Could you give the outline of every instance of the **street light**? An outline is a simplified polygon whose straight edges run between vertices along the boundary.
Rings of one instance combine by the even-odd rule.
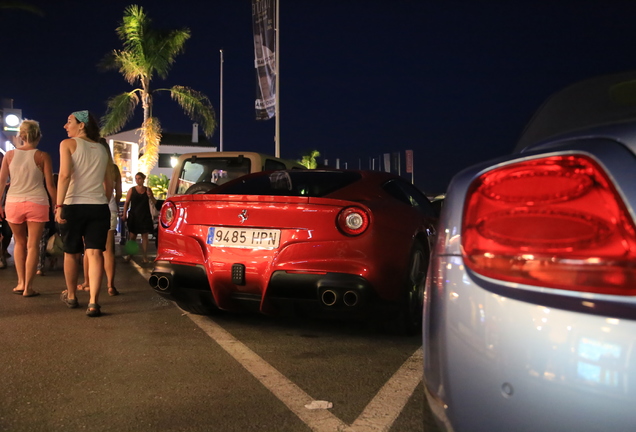
[[[16,135],[19,129],[19,126],[22,120],[22,109],[11,109],[3,108],[3,130],[5,133],[5,135]]]

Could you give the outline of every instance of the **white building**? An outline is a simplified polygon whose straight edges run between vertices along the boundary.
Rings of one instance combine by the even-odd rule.
[[[158,163],[149,174],[159,175],[164,173],[169,179],[172,174],[171,159],[186,153],[202,151],[216,151],[216,146],[211,143],[205,136],[198,133],[198,125],[194,123],[192,134],[163,132],[159,149],[159,156]],[[120,168],[122,175],[122,188],[124,192],[134,185],[134,176],[138,171],[138,160],[140,156],[140,129],[134,129],[105,137],[110,147],[116,163]]]

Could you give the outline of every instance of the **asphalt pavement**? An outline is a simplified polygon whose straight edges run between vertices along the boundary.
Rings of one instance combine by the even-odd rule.
[[[412,431],[437,431],[425,406],[421,386],[413,387],[413,381],[421,372],[421,359],[412,363],[419,341],[374,334],[354,327],[270,320],[260,315],[237,316],[193,317],[154,293],[147,282],[153,264],[141,264],[141,256],[126,263],[122,257],[122,246],[117,244],[116,286],[121,295],[108,297],[104,281],[100,299],[103,315],[97,319],[85,316],[88,292],[78,292],[79,308],[70,310],[59,298],[65,286],[61,260],[57,268],[36,277],[34,288],[41,295],[26,299],[11,292],[17,281],[12,257],[7,268],[0,272],[0,431],[291,431],[388,431]],[[334,408],[323,413],[306,410],[308,394],[334,402]],[[414,379],[406,368],[411,363],[415,364]],[[149,255],[154,259],[155,249],[151,241]]]
[[[251,384],[246,372],[236,363],[227,361],[225,353],[211,345],[208,337],[180,310],[154,293],[139,270],[140,256],[129,263],[123,261],[118,244],[116,285],[122,295],[111,297],[103,289],[100,300],[103,316],[91,319],[85,315],[89,293],[79,291],[80,308],[70,309],[58,299],[65,286],[61,266],[37,277],[34,288],[41,295],[25,299],[10,292],[17,281],[12,257],[7,268],[0,271],[0,431],[64,431],[249,430],[250,421],[232,416],[226,419],[218,414],[228,411],[224,400],[218,396],[218,389],[234,389],[246,395],[242,400],[253,407],[263,406],[258,399],[267,397],[267,390]],[[288,417],[284,405],[264,407],[264,417],[267,411]],[[152,264],[147,264],[142,273],[150,271]],[[304,430],[301,422],[297,421],[299,429]],[[276,430],[274,419],[271,426]]]

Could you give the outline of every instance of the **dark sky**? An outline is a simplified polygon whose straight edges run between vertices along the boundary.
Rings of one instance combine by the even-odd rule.
[[[571,83],[596,75],[633,69],[636,62],[636,5],[631,1],[535,1],[321,0],[280,0],[281,157],[297,159],[307,150],[318,149],[331,163],[338,158],[350,168],[368,168],[370,158],[389,152],[414,151],[416,184],[429,193],[443,191],[453,175],[465,167],[510,152],[532,113],[550,94]],[[66,137],[62,127],[71,111],[89,109],[101,117],[107,98],[132,88],[116,71],[100,72],[96,65],[108,51],[121,46],[114,31],[130,1],[26,0],[44,10],[45,17],[0,8],[0,97],[14,99],[14,108],[21,108],[25,117],[40,121],[44,135],[41,148],[50,152],[57,168],[59,142]],[[186,85],[206,93],[219,114],[219,49],[224,49],[224,150],[241,150],[274,153],[274,121],[258,122],[254,118],[255,79],[254,75],[250,0],[164,1],[139,1],[158,28],[190,27],[192,35],[166,81],[155,79],[154,88]],[[167,93],[155,98],[155,113],[166,131],[187,133],[192,124]],[[140,127],[140,114],[125,129]],[[220,140],[216,132],[211,142]]]

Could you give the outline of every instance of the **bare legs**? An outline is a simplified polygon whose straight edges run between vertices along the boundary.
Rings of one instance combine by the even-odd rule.
[[[67,288],[67,298],[70,300],[76,299],[76,291],[78,279],[79,267],[79,261],[81,257],[81,253],[75,254],[64,253],[64,272],[65,280]]]
[[[115,230],[109,230],[106,245],[106,249],[103,254],[104,272],[106,274],[108,293],[112,296],[119,294],[114,285],[116,265],[115,254]],[[84,281],[81,285],[77,285],[77,289],[80,290],[90,291],[90,270],[89,256],[85,252],[83,261],[84,277]]]
[[[88,255],[84,253],[83,258],[83,271],[84,281],[82,284],[78,284],[77,287],[78,290],[84,290],[88,291],[90,286],[88,269],[89,267],[88,259]]]
[[[144,263],[148,263],[147,253],[148,245],[148,233],[143,233],[142,235],[141,233],[142,241],[142,262]]]
[[[86,249],[85,253],[88,257],[90,286],[90,304],[98,304],[99,297],[104,269],[104,261],[103,252],[98,249]]]
[[[142,262],[144,263],[148,263],[147,251],[148,249],[148,241],[149,234],[147,233],[142,233],[141,235],[140,233],[142,240],[142,247],[141,245],[142,253]],[[131,240],[136,241],[137,237],[137,234],[131,232],[130,234],[129,232],[129,240]]]
[[[96,304],[98,303],[104,269],[104,259],[102,251],[98,249],[86,249],[85,254],[88,264],[88,281],[90,281],[90,299],[89,303]],[[71,254],[65,253],[64,260],[64,271],[67,290],[67,298],[71,300],[76,298],[76,292],[79,273],[79,261],[82,254]]]
[[[33,296],[38,294],[33,290],[33,281],[36,271],[39,258],[39,241],[42,235],[44,229],[45,223],[41,222],[25,222],[27,223],[16,224],[8,223],[13,232],[15,245],[14,248],[14,260],[18,279],[18,283],[13,291],[23,291],[23,296],[28,297]]]
[[[104,269],[106,274],[108,291],[109,295],[117,295],[118,293],[114,283],[115,277],[116,268],[115,253],[115,230],[109,230],[107,239],[106,248],[104,255]]]

